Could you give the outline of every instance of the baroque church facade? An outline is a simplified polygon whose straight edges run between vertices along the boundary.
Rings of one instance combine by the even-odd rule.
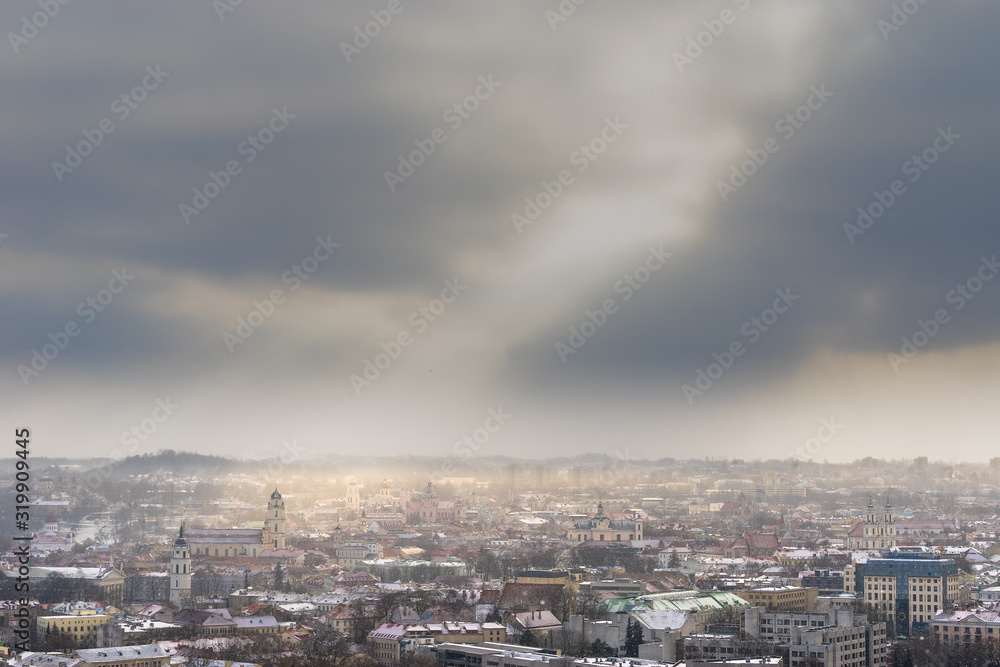
[[[588,520],[575,522],[568,532],[568,539],[575,542],[598,541],[612,541],[643,540],[642,532],[643,528],[641,520],[615,519],[605,515],[602,502],[598,503],[597,514]]]
[[[886,551],[895,548],[897,543],[897,532],[891,504],[887,500],[881,511],[877,510],[871,497],[868,504],[865,518],[855,522],[847,538],[847,548],[878,551]]]
[[[191,554],[196,556],[200,555],[216,557],[238,557],[242,556],[257,557],[268,551],[279,551],[285,549],[285,535],[286,529],[285,502],[276,488],[269,498],[263,529],[250,528],[242,529],[189,529],[184,531],[184,538]]]

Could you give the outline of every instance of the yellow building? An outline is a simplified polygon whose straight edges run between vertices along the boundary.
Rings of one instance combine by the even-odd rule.
[[[912,623],[929,623],[939,611],[944,608],[945,603],[958,599],[959,577],[912,577],[908,577],[909,594],[909,617]]]
[[[72,636],[80,646],[96,646],[100,627],[107,627],[111,620],[109,615],[83,612],[78,615],[68,616],[40,616],[36,619],[39,636],[44,637],[56,634],[62,634]]]
[[[814,612],[819,589],[793,586],[782,586],[733,591],[737,596],[753,605],[776,611]]]

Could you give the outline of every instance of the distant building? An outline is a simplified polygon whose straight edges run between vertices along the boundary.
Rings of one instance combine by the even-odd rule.
[[[437,499],[432,483],[428,482],[426,491],[420,500],[410,500],[406,505],[406,516],[408,521],[422,523],[442,523],[465,519],[465,509],[463,500],[459,498],[454,501],[442,501]]]
[[[284,500],[276,488],[269,499],[265,516],[263,529],[246,528],[242,529],[187,529],[185,538],[193,556],[227,557],[259,557],[264,550],[285,550],[285,525],[286,521]]]
[[[827,570],[817,570],[812,574],[802,576],[801,583],[803,587],[813,587],[819,589],[819,595],[834,595],[843,592],[845,582],[843,572]]]
[[[819,592],[817,588],[809,588],[794,586],[783,586],[779,587],[766,587],[733,591],[736,595],[757,607],[775,611],[788,611],[811,612],[815,610],[815,603]]]
[[[865,518],[860,521],[856,521],[849,532],[846,543],[848,549],[889,551],[897,546],[897,530],[891,506],[887,500],[885,505],[881,512],[877,512],[870,497]]]
[[[749,533],[736,539],[724,548],[726,558],[767,557],[773,556],[780,546],[778,536],[773,533]]]
[[[568,539],[575,542],[639,540],[643,539],[642,534],[642,522],[638,520],[613,520],[604,514],[603,503],[598,503],[597,514],[588,520],[575,522],[567,535]]]
[[[118,601],[122,599],[125,576],[120,570],[112,567],[54,567],[30,567],[29,574],[31,581],[41,581],[50,576],[63,577],[88,581],[98,587],[102,598],[108,601]],[[4,573],[7,577],[17,578],[17,569]]]

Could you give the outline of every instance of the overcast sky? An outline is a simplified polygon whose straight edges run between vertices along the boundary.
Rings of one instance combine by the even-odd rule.
[[[851,459],[867,455],[979,461],[995,454],[1000,392],[1000,303],[997,160],[1000,146],[996,2],[961,0],[944,3],[790,0],[691,2],[265,2],[48,2],[0,4],[0,296],[0,422],[33,428],[35,455],[117,455],[171,448],[240,456],[275,455],[294,440],[296,455],[417,453],[450,456],[463,436],[478,437],[456,455],[466,466],[481,452],[533,457],[603,451],[619,458],[704,457]]]

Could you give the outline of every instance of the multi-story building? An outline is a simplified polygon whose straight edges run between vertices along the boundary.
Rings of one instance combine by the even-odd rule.
[[[410,624],[384,623],[368,634],[368,642],[373,651],[373,655],[382,667],[398,667],[401,658],[405,653],[415,651],[418,647],[445,643],[456,644],[481,644],[485,642],[505,642],[507,637],[505,626],[499,623],[443,622],[444,623]]]
[[[427,488],[421,500],[414,499],[406,504],[406,517],[409,522],[431,524],[464,520],[466,516],[464,502],[461,497],[451,501],[438,500],[432,484],[428,482]]]
[[[817,588],[807,588],[795,586],[783,586],[779,587],[766,587],[733,591],[736,595],[755,606],[762,607],[768,610],[781,611],[788,611],[811,612],[815,609],[815,603],[819,592]]]
[[[68,616],[38,616],[37,621],[37,628],[40,637],[48,637],[55,634],[61,634],[73,637],[79,646],[90,647],[102,646],[98,639],[105,636],[103,630],[111,621],[110,615],[83,612]]]
[[[951,610],[938,612],[929,622],[930,632],[943,644],[964,644],[979,643],[985,641],[1000,641],[1000,612],[994,611],[974,611]]]
[[[820,665],[824,667],[879,667],[887,664],[888,656],[888,646],[885,623],[870,624],[863,620],[857,620],[853,626],[833,625],[814,629],[794,628],[789,648],[789,667],[802,667]]]
[[[851,610],[832,609],[824,613],[812,612],[769,611],[758,607],[751,607],[744,610],[741,619],[741,628],[748,636],[777,644],[789,644],[793,635],[793,628],[804,630],[833,626],[853,627],[858,620]]]
[[[930,621],[939,610],[947,608],[955,602],[959,595],[959,581],[957,563],[951,559],[936,558],[934,554],[887,552],[881,558],[869,559],[861,571],[862,587],[859,597],[869,604],[894,615],[897,633],[906,635],[927,631]]]
[[[802,576],[800,584],[804,587],[816,587],[819,591],[819,595],[833,595],[844,591],[845,583],[843,572],[819,569],[813,572],[813,574]]]
[[[335,552],[336,564],[341,567],[347,569],[352,569],[364,560],[376,560],[382,557],[383,551],[382,545],[373,539],[359,539],[345,542],[337,547]]]

